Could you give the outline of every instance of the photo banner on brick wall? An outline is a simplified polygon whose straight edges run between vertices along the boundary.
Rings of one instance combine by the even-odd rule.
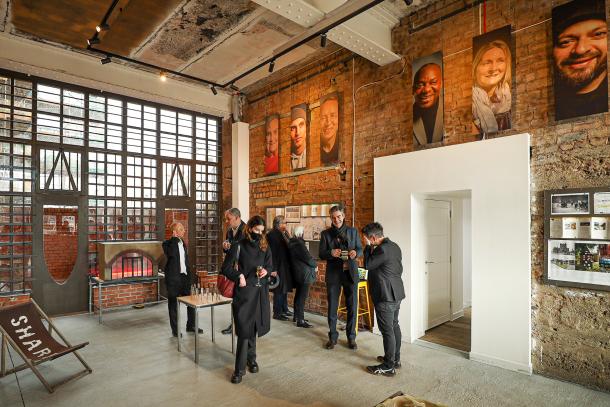
[[[336,165],[339,161],[339,153],[341,140],[340,131],[340,99],[338,91],[323,96],[320,100],[320,114],[319,118],[320,140],[320,161],[323,166]]]
[[[413,80],[413,130],[414,146],[420,146],[442,142],[445,134],[444,129],[443,73],[442,56],[441,51],[436,53],[414,60],[412,64]]]
[[[291,108],[291,117],[290,130],[291,144],[290,167],[293,171],[305,169],[308,167],[308,159],[307,155],[309,123],[308,104],[301,104]]]
[[[607,46],[607,26],[605,8],[605,2],[601,0],[577,0],[552,9],[552,33],[553,39],[552,64],[554,72],[555,116],[557,120],[608,112]]]
[[[280,154],[279,131],[279,114],[272,114],[274,115],[267,116],[265,122],[265,152],[263,161],[264,171],[264,175],[273,175],[279,173],[279,158]]]
[[[514,97],[512,90],[512,80],[514,69],[514,48],[511,36],[511,29],[510,25],[473,38],[473,52],[472,75],[473,86],[472,91],[473,132],[483,139],[487,136],[512,127],[512,104]]]

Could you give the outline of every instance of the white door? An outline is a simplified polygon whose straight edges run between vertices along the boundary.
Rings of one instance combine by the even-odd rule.
[[[424,250],[426,291],[428,303],[425,327],[426,330],[450,320],[451,316],[451,305],[450,301],[451,287],[450,242],[450,201],[426,200],[425,207],[425,235]]]

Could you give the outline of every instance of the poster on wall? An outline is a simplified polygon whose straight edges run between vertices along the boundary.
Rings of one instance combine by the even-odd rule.
[[[286,222],[299,222],[301,219],[301,207],[299,206],[287,206],[285,209],[285,218]]]
[[[309,121],[307,104],[301,104],[291,108],[291,115],[290,132],[291,144],[290,167],[293,171],[305,169],[308,167],[307,155],[308,133]]]
[[[442,142],[444,135],[444,119],[443,86],[442,53],[438,52],[428,56],[413,60],[412,67],[413,76],[412,81],[413,85],[412,89],[413,93],[413,137],[415,146],[421,146],[429,144]]]
[[[473,130],[482,140],[488,135],[512,128],[512,72],[514,72],[514,49],[511,39],[511,29],[510,25],[473,38],[473,52],[472,75],[473,84],[472,95]]]
[[[321,163],[323,166],[334,165],[339,162],[340,134],[339,131],[339,115],[340,101],[338,92],[334,92],[324,96],[320,100],[320,121],[319,125],[320,131],[320,151]]]
[[[594,210],[594,214],[610,214],[610,193],[604,192],[595,192],[593,202]]]
[[[273,175],[279,173],[279,157],[280,153],[279,134],[279,114],[274,114],[267,117],[265,121],[265,142],[264,167],[264,175]]]
[[[551,215],[564,214],[589,214],[589,193],[569,193],[567,194],[551,194]]]
[[[552,11],[552,34],[553,38],[552,63],[554,74],[555,115],[557,120],[608,112],[607,52],[607,27],[604,0],[576,0],[561,6],[555,7]]]
[[[549,279],[560,281],[574,282],[610,286],[610,242],[568,241],[550,240],[548,249],[549,257]]]

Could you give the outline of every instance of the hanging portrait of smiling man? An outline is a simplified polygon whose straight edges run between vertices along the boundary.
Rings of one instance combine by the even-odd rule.
[[[552,9],[552,27],[553,45],[552,52],[554,75],[555,115],[557,120],[594,114],[608,111],[607,52],[607,27],[605,11],[605,2],[601,0],[577,0]]]
[[[514,96],[512,92],[512,74],[514,70],[514,49],[511,38],[511,26],[506,26],[501,28],[473,38],[472,89],[473,132],[483,139],[487,136],[512,127],[512,104]]]
[[[439,52],[414,60],[412,65],[413,79],[413,128],[414,146],[420,146],[442,142],[444,137],[443,71],[442,68],[442,53]]]
[[[320,159],[323,166],[334,165],[339,162],[340,134],[339,122],[340,100],[338,92],[333,92],[320,98],[320,114],[319,118],[320,122]]]
[[[291,108],[291,116],[290,131],[291,145],[290,166],[293,171],[298,170],[306,169],[308,165],[307,157],[308,133],[308,127],[309,121],[308,108],[307,104],[301,104]]]

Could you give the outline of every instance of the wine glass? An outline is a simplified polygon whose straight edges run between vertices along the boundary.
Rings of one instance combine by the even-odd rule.
[[[263,268],[262,266],[257,266],[256,272],[257,278],[257,282],[255,286],[260,287],[262,286],[260,282],[260,275]]]

